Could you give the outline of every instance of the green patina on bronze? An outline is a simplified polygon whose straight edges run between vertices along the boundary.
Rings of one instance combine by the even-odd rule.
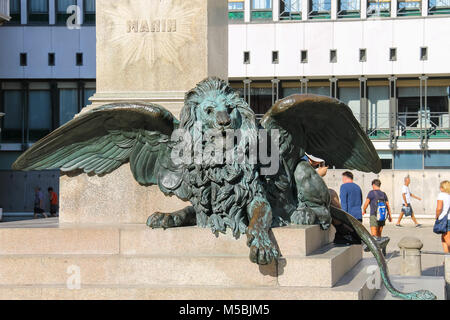
[[[203,81],[186,94],[185,104],[179,121],[163,107],[153,104],[112,104],[96,108],[77,117],[35,144],[13,164],[13,169],[22,170],[60,169],[65,172],[81,169],[85,172],[101,175],[109,173],[128,161],[134,177],[142,185],[158,185],[163,192],[191,202],[192,206],[172,213],[153,213],[146,223],[153,228],[166,228],[195,225],[210,228],[216,234],[230,228],[234,236],[247,235],[247,243],[250,248],[250,260],[259,264],[267,264],[278,259],[280,254],[269,234],[269,228],[295,224],[319,224],[322,229],[328,229],[332,222],[340,225],[338,232],[346,228],[350,234],[365,243],[376,258],[386,287],[393,295],[406,299],[436,299],[432,292],[422,291],[403,293],[395,289],[389,281],[386,262],[379,245],[359,222],[345,212],[330,206],[330,194],[324,181],[306,161],[302,161],[305,152],[325,159],[328,164],[350,169],[378,173],[381,169],[380,160],[372,144],[354,117],[349,107],[335,99],[313,95],[293,95],[277,102],[266,114],[261,122],[257,123],[253,111],[226,82],[215,78],[210,78]],[[234,162],[175,164],[170,154],[181,142],[170,138],[175,129],[184,129],[195,138],[194,127],[200,121],[203,130],[214,128],[222,130],[235,129],[243,130],[248,141],[258,141],[258,129],[278,130],[280,155],[278,173],[268,176],[262,174],[260,161],[255,164]],[[192,152],[196,145],[206,149],[205,143],[194,138]]]

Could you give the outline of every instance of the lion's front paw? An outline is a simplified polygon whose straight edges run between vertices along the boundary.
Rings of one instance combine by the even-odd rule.
[[[279,253],[277,249],[269,237],[268,232],[266,231],[249,230],[247,233],[247,244],[250,248],[250,260],[255,263],[259,265],[264,265],[269,264],[273,261],[278,259]]]
[[[315,223],[316,219],[316,214],[309,208],[307,207],[295,210],[291,216],[291,222],[295,224],[302,225],[312,225]]]
[[[163,229],[176,227],[178,225],[177,220],[177,216],[167,213],[155,212],[154,214],[150,215],[147,221],[147,226],[151,227],[152,228],[165,228]]]

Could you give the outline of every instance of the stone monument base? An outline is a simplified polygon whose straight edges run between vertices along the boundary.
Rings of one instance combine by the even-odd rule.
[[[32,226],[25,224],[4,224],[0,231],[0,299],[239,299],[273,300],[277,299],[371,299],[376,291],[368,288],[368,273],[361,261],[362,251],[359,245],[338,247],[329,243],[333,232],[320,230],[318,226],[288,227],[273,229],[273,235],[283,256],[278,262],[263,267],[249,262],[245,236],[237,241],[229,234],[216,237],[207,229],[192,227],[165,230],[152,230],[143,225],[105,225],[59,224],[55,219],[52,225],[49,219]]]

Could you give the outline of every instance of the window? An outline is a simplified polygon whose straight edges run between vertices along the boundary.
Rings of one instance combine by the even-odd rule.
[[[421,61],[425,61],[428,60],[428,54],[427,47],[421,47],[420,50],[420,59]]]
[[[421,0],[398,0],[398,4],[397,13],[398,16],[414,16],[421,15]]]
[[[390,0],[368,0],[367,9],[367,16],[370,17],[388,17],[390,16],[390,12],[391,4]]]
[[[244,0],[228,0],[228,16],[230,20],[244,20]]]
[[[283,20],[301,20],[301,0],[280,0],[280,19]],[[304,0],[302,1],[306,1],[308,0]]]
[[[302,50],[301,53],[301,63],[307,63],[308,61],[308,51],[306,50]]]
[[[381,159],[382,170],[383,169],[392,169],[392,161],[393,163],[392,159]]]
[[[83,66],[83,53],[76,53],[76,66]]]
[[[336,63],[337,61],[337,50],[333,49],[334,50],[330,50],[330,63]]]
[[[29,114],[28,118],[29,136],[29,141],[37,141],[42,138],[48,134],[52,131],[52,110],[50,90],[48,89],[41,89],[37,90],[30,90],[29,95]]]
[[[27,53],[20,53],[20,66],[27,66]]]
[[[48,65],[51,66],[55,66],[55,53],[48,53]]]
[[[68,19],[72,14],[73,13],[67,13],[67,9],[71,6],[76,5],[76,0],[57,0],[56,3],[56,23],[59,24],[66,24],[66,23]]]
[[[367,49],[359,49],[359,61],[361,62],[365,62],[367,61],[366,50]]]
[[[96,21],[96,0],[84,0],[84,18],[83,23],[86,24],[90,25],[94,25]]]
[[[272,64],[278,64],[279,62],[279,52],[277,51],[272,51]]]
[[[422,151],[396,151],[394,154],[394,169],[408,170],[415,169],[423,169],[423,155]]]
[[[63,89],[59,89],[59,125],[61,126],[74,118],[74,117],[78,112],[78,92],[77,88],[65,88]]]
[[[19,0],[10,0],[10,14],[11,20],[7,23],[16,24],[20,24],[21,22],[21,4],[20,6],[21,1]]]
[[[271,86],[265,83],[260,83],[252,82],[251,90],[250,91],[250,95],[251,107],[257,116],[261,116],[265,114],[269,110],[272,105],[272,99],[273,99]]]
[[[429,7],[428,14],[432,15],[437,14],[450,14],[450,1],[448,0],[429,0]]]
[[[424,168],[427,169],[450,169],[450,151],[428,151],[425,153],[424,160]]]
[[[251,19],[254,20],[271,20],[272,18],[272,0],[251,0]]]
[[[28,22],[34,24],[48,24],[49,22],[49,4],[48,0],[28,0]]]
[[[3,123],[1,133],[1,140],[4,142],[10,142],[21,143],[23,138],[22,130],[23,126],[23,117],[24,111],[23,109],[22,90],[19,89],[15,90],[5,90],[3,93],[3,108],[2,112],[6,114],[3,118]]]
[[[309,19],[330,19],[331,15],[331,0],[309,0],[310,2],[310,11],[308,15]]]
[[[338,10],[337,17],[340,18],[360,18],[360,0],[339,0],[338,5]]]
[[[91,104],[91,103],[89,100],[89,98],[93,96],[96,92],[95,86],[95,82],[91,84],[89,83],[85,84],[87,85],[85,89],[84,90],[84,100],[82,106],[83,107],[84,107]]]
[[[390,48],[389,53],[389,60],[392,61],[397,61],[397,49],[395,48]]]
[[[243,62],[245,64],[250,64],[250,53],[249,51],[245,51],[244,53]]]

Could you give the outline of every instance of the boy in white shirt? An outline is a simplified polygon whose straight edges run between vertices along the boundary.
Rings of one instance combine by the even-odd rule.
[[[447,214],[450,207],[450,181],[443,181],[440,185],[440,192],[437,199],[436,219],[442,220]],[[450,213],[447,217],[447,233],[443,234],[441,239],[443,247],[445,253],[450,253]]]
[[[411,217],[417,227],[421,226],[415,218],[413,210],[411,206],[411,198],[414,198],[418,200],[422,200],[421,198],[415,195],[410,192],[409,185],[411,181],[409,175],[404,178],[404,184],[402,187],[402,191],[403,207],[396,225],[397,227],[401,227],[400,222],[403,217],[404,213],[407,216],[411,215]]]

